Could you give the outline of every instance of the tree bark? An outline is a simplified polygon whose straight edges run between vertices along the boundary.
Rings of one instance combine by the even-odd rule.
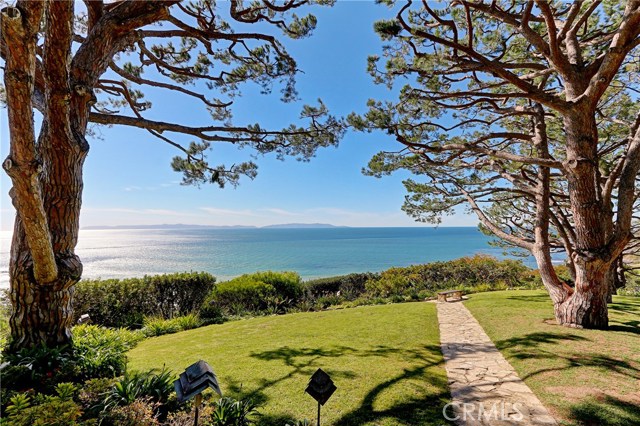
[[[564,165],[568,183],[570,202],[575,224],[575,239],[576,247],[572,256],[576,274],[574,291],[566,300],[556,306],[556,319],[561,325],[578,328],[606,329],[608,325],[608,316],[607,301],[613,281],[615,270],[612,271],[614,260],[608,250],[607,244],[612,236],[612,219],[610,209],[605,208],[601,191],[597,149],[598,135],[594,114],[589,105],[577,103],[573,111],[564,117],[564,121],[566,133],[567,159]]]
[[[560,324],[568,327],[598,329],[608,329],[608,306],[607,301],[612,283],[614,274],[613,268],[600,261],[593,261],[576,265],[577,278],[574,292],[565,302],[556,307],[556,316]]]

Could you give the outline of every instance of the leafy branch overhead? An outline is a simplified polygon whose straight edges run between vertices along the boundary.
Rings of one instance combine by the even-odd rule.
[[[10,321],[13,347],[20,348],[45,344],[54,346],[68,343],[71,336],[73,288],[82,275],[82,263],[76,254],[83,185],[83,167],[90,145],[86,137],[94,130],[89,125],[119,125],[142,129],[178,150],[180,155],[172,160],[173,169],[183,174],[183,184],[237,184],[241,176],[255,177],[257,166],[251,161],[228,166],[211,164],[206,156],[212,143],[226,143],[251,150],[251,159],[260,154],[274,153],[279,159],[289,155],[306,161],[321,147],[336,145],[344,132],[344,122],[331,116],[323,103],[302,107],[298,122],[281,129],[267,129],[259,124],[234,123],[232,112],[236,99],[253,83],[263,94],[279,88],[282,102],[298,101],[294,83],[299,67],[282,42],[284,38],[300,39],[309,36],[317,24],[314,16],[301,11],[311,5],[333,5],[333,0],[238,1],[218,2],[211,0],[184,1],[172,0],[66,1],[18,0],[0,10],[0,55],[4,68],[4,85],[0,99],[7,106],[11,151],[2,164],[13,184],[10,194],[17,213],[13,235],[10,274],[13,314]],[[160,102],[179,97],[202,109],[208,119],[199,126],[187,125],[159,115],[144,92],[151,90]]]
[[[210,142],[224,142],[255,149],[260,154],[276,152],[280,159],[288,154],[309,160],[317,147],[336,145],[344,132],[343,123],[331,115],[320,100],[316,106],[305,106],[299,116],[305,124],[291,126],[278,130],[263,129],[260,125],[233,125],[232,120],[232,106],[245,84],[258,84],[264,94],[270,93],[275,86],[280,87],[282,101],[291,102],[298,99],[294,80],[299,70],[296,61],[289,54],[280,39],[284,37],[296,39],[309,36],[317,24],[314,15],[298,16],[294,11],[309,4],[332,5],[334,1],[288,1],[280,5],[265,1],[248,3],[236,1],[217,3],[213,1],[201,0],[194,2],[165,1],[147,8],[161,10],[157,19],[140,28],[132,29],[112,50],[113,56],[103,58],[105,69],[95,83],[93,107],[88,119],[91,123],[103,125],[122,125],[145,129],[155,137],[176,147],[182,154],[173,161],[174,170],[184,173],[184,184],[218,183],[221,187],[226,183],[237,184],[241,174],[253,178],[257,167],[251,162],[226,167],[209,165],[206,154]],[[181,95],[192,99],[210,114],[211,124],[195,127],[146,118],[154,105],[146,99],[144,91],[149,88],[164,90],[171,96]],[[73,38],[74,44],[90,50],[96,42],[93,36],[95,28],[108,17],[117,22],[129,2],[108,3],[85,1],[87,13],[76,16]],[[42,104],[45,88],[42,58],[36,60],[36,84],[33,97],[34,105],[43,113],[46,107]],[[192,136],[200,140],[185,145],[180,139],[181,134]]]
[[[525,249],[534,254],[555,304],[559,322],[590,327],[606,325],[606,300],[593,300],[579,289],[601,298],[612,281],[620,281],[624,255],[637,247],[638,175],[640,167],[640,109],[637,102],[640,35],[640,1],[623,1],[467,1],[441,2],[380,0],[395,12],[395,18],[377,22],[374,27],[384,44],[382,55],[370,56],[367,69],[376,83],[394,87],[401,84],[397,101],[370,100],[365,115],[351,114],[348,122],[361,131],[383,130],[401,143],[397,152],[381,152],[370,161],[367,175],[382,176],[403,168],[416,176],[405,181],[407,193],[403,209],[418,220],[436,223],[462,205],[477,215],[483,229],[498,238],[504,246]],[[559,281],[551,266],[551,252],[564,252],[577,284],[574,291]],[[597,270],[608,276],[593,276],[586,270]]]

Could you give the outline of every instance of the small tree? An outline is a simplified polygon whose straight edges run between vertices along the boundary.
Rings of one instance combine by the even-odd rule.
[[[610,2],[577,0],[569,4],[563,1],[459,1],[443,4],[441,11],[425,0],[417,5],[410,1],[402,4],[395,19],[376,23],[376,30],[388,43],[385,47],[386,69],[378,69],[379,57],[370,57],[369,68],[376,82],[391,84],[400,77],[407,80],[397,103],[370,101],[366,117],[351,116],[351,122],[362,130],[384,129],[406,148],[398,152],[378,154],[370,163],[370,173],[378,176],[403,168],[425,177],[427,182],[405,181],[408,195],[403,209],[418,219],[437,223],[443,214],[452,213],[454,207],[465,203],[480,219],[481,227],[510,245],[526,249],[534,255],[544,283],[554,303],[558,323],[573,327],[606,328],[608,324],[607,300],[615,286],[615,278],[624,251],[633,237],[631,230],[632,217],[637,198],[636,183],[640,162],[640,118],[633,93],[637,91],[637,48],[640,43],[640,1]],[[552,250],[565,250],[576,280],[573,288],[557,278],[551,260]],[[383,1],[392,7],[396,1]]]
[[[279,5],[266,0],[248,3],[234,0],[217,6],[216,1],[204,0],[185,3],[176,0],[156,1],[84,1],[85,10],[77,12],[75,1],[20,0],[1,10],[2,43],[0,52],[4,63],[4,82],[10,132],[10,153],[2,165],[14,184],[10,194],[17,212],[11,250],[10,271],[12,314],[10,321],[13,347],[20,348],[39,344],[58,345],[70,340],[72,290],[82,274],[82,263],[74,251],[77,243],[83,181],[82,168],[90,146],[86,138],[90,123],[140,127],[183,152],[171,166],[184,174],[184,183],[236,183],[241,175],[255,176],[256,166],[251,161],[230,167],[208,165],[205,153],[211,142],[223,142],[252,147],[260,153],[274,152],[279,156],[292,155],[305,160],[311,157],[317,147],[335,145],[342,132],[341,123],[328,115],[325,106],[305,107],[300,115],[309,123],[303,127],[293,125],[281,130],[268,130],[259,125],[236,126],[231,123],[231,107],[244,82],[257,82],[267,93],[275,82],[283,82],[283,101],[295,100],[294,78],[299,69],[280,41],[280,37],[301,38],[309,35],[317,22],[312,15],[301,17],[292,12],[309,3],[330,4],[331,0],[288,0]],[[140,89],[146,87],[166,90],[169,96],[186,95],[211,112],[211,122],[202,127],[191,127],[168,121],[146,119],[145,113],[151,106]],[[170,137],[172,133],[193,136],[199,140],[185,147]],[[36,139],[34,109],[42,118],[41,129]],[[220,98],[198,91],[205,87]]]

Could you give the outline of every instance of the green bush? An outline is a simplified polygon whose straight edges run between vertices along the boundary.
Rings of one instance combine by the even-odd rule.
[[[160,316],[166,319],[178,316],[185,316],[198,310],[213,287],[216,280],[213,276],[207,273],[201,272],[199,273],[182,273],[163,275],[145,277],[145,280],[154,291],[153,298],[158,307]]]
[[[277,313],[282,313],[294,305],[301,298],[303,291],[299,274],[292,272],[273,272],[269,271],[244,275],[229,281],[217,284],[205,302],[201,311],[201,316],[206,319],[211,317],[217,306],[224,314],[231,315],[255,314],[260,312]]]
[[[195,313],[183,316],[170,319],[165,319],[154,317],[145,318],[142,332],[145,336],[150,337],[174,333],[199,327],[204,323]]]
[[[211,426],[247,426],[255,424],[254,417],[258,414],[257,405],[250,400],[237,400],[227,397],[223,397],[214,404],[211,419],[207,424]]]
[[[79,405],[73,401],[73,397],[76,390],[74,386],[68,383],[59,383],[56,388],[56,395],[38,395],[32,399],[31,395],[22,393],[12,397],[6,410],[6,414],[8,419],[7,423],[13,426],[42,426],[46,425],[73,426],[79,425],[78,420],[83,413]]]
[[[34,389],[40,392],[52,390],[57,383],[76,380],[79,375],[79,368],[71,346],[64,346],[52,348],[42,345],[29,348],[23,348],[16,352],[3,353],[3,361],[9,363],[2,371],[2,387],[19,391]]]
[[[113,387],[117,379],[115,378],[96,378],[85,381],[80,387],[77,399],[81,406],[83,411],[83,418],[98,418],[104,407],[104,401],[105,397]]]
[[[124,329],[113,330],[93,325],[80,325],[73,329],[73,345],[52,348],[44,346],[38,346],[4,354],[2,360],[9,363],[2,371],[2,387],[19,391],[34,389],[40,392],[50,392],[56,384],[64,381],[79,383],[90,378],[109,377],[114,377],[121,374],[126,366],[126,352],[135,346],[143,337],[140,333]]]
[[[94,323],[110,327],[120,327],[137,328],[142,327],[145,317],[155,316],[167,319],[197,311],[215,284],[215,277],[207,273],[193,273],[180,273],[119,280],[115,279],[105,280],[84,280],[77,284],[73,303],[74,311],[78,317],[83,314],[88,313]]]
[[[174,379],[173,373],[168,370],[164,369],[160,371],[152,370],[143,372],[129,371],[109,389],[105,396],[103,403],[104,404],[103,411],[111,411],[117,407],[121,407],[129,405],[133,403],[137,400],[144,400],[155,405],[155,415],[161,417],[167,415],[167,405],[174,391],[173,383]]]
[[[126,368],[126,352],[134,347],[143,337],[140,333],[124,329],[110,329],[93,325],[80,325],[73,328],[73,348],[74,358],[78,368],[78,376],[85,380],[90,378],[113,377],[120,375]]]
[[[275,290],[275,295],[281,298],[289,300],[293,303],[297,302],[303,294],[303,289],[301,283],[301,279],[298,273],[294,272],[280,272],[266,271],[264,272],[259,272],[249,275],[253,280],[265,283],[271,285]]]
[[[203,324],[219,324],[224,323],[227,319],[227,317],[223,311],[223,309],[214,302],[211,298],[206,299],[201,308],[199,313],[199,317],[203,322]]]
[[[137,399],[130,404],[120,407],[116,407],[112,410],[104,414],[101,420],[100,426],[153,426],[160,425],[156,414],[157,404],[149,401],[149,398]]]
[[[346,300],[354,300],[365,292],[365,286],[366,282],[377,279],[379,274],[369,273],[353,273],[353,274],[317,279],[307,281],[303,284],[308,298],[317,298],[322,296],[335,295],[340,291],[340,296]]]
[[[141,330],[144,335],[148,337],[160,336],[162,335],[175,333],[180,331],[177,324],[171,319],[166,320],[162,318],[154,317],[148,317],[144,319],[144,326],[142,330]]]
[[[400,268],[392,268],[381,273],[378,278],[370,279],[365,285],[367,295],[371,297],[383,297],[400,296],[416,299],[427,294],[450,288],[463,288],[468,291],[499,289],[520,286],[530,274],[530,270],[519,261],[513,260],[498,260],[489,256],[477,255],[444,262],[437,262]]]

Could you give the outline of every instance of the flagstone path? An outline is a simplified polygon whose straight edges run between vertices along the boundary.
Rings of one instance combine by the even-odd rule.
[[[530,389],[519,377],[513,368],[497,349],[475,318],[461,302],[443,302],[437,304],[442,349],[453,401],[447,413],[448,420],[455,420],[455,425],[466,426],[553,426],[558,424]]]

